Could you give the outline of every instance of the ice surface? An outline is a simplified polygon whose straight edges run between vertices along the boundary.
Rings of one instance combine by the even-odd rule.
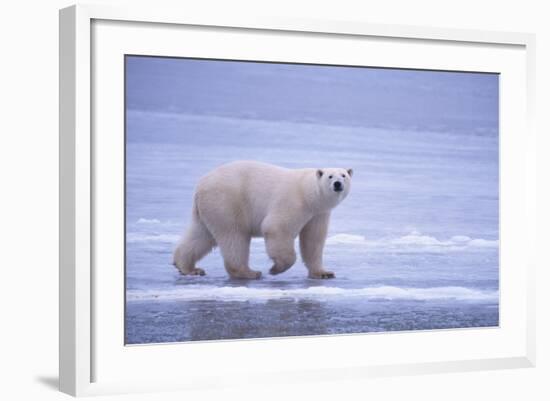
[[[328,284],[324,286],[315,286],[300,288],[259,288],[239,286],[232,287],[220,286],[210,286],[198,285],[159,292],[155,290],[149,291],[128,291],[126,299],[130,301],[157,300],[216,300],[224,302],[241,301],[262,301],[281,298],[300,299],[318,299],[327,300],[333,297],[344,298],[354,297],[363,300],[369,299],[382,300],[445,300],[468,301],[481,301],[494,302],[498,301],[498,291],[489,291],[477,290],[461,287],[409,288],[386,286],[355,288],[332,287]]]

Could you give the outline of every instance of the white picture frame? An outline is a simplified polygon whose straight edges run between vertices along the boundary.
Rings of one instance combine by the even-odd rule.
[[[152,7],[113,8],[108,6],[80,5],[60,10],[60,390],[73,395],[89,395],[127,392],[209,388],[236,384],[235,375],[245,373],[257,383],[272,381],[275,374],[279,382],[363,377],[535,366],[535,259],[532,252],[535,241],[535,134],[532,127],[535,37],[531,34],[368,24],[363,22],[300,20],[289,18],[258,18],[187,14],[185,9],[169,10]],[[101,110],[122,113],[118,106],[123,93],[97,103],[97,98],[106,95],[94,85],[104,79],[120,79],[121,70],[106,78],[103,69],[112,67],[109,56],[124,54],[127,46],[144,54],[166,54],[174,43],[160,39],[185,33],[186,26],[196,30],[199,40],[225,35],[229,42],[240,36],[275,44],[283,37],[296,37],[290,50],[298,54],[306,41],[316,37],[348,41],[341,54],[336,51],[326,56],[350,64],[351,49],[364,41],[384,41],[383,46],[372,47],[379,66],[457,70],[482,70],[503,73],[506,78],[501,91],[501,129],[506,135],[501,147],[501,215],[503,219],[501,237],[501,263],[511,268],[502,273],[501,305],[505,314],[501,326],[495,329],[437,331],[418,333],[308,337],[301,339],[272,339],[189,344],[151,345],[124,350],[123,337],[107,338],[106,327],[119,318],[122,326],[120,275],[114,268],[97,275],[96,269],[117,264],[117,250],[98,252],[97,242],[110,241],[100,221],[106,213],[98,196],[119,184],[116,179],[102,187],[104,180],[100,180],[103,158],[112,160],[115,171],[121,164],[116,142],[94,141],[94,130],[120,127],[120,116],[109,117]],[[326,360],[310,359],[287,368],[280,356],[282,348],[294,355],[313,355],[317,346],[323,346]],[[426,51],[426,61],[403,62],[404,54],[391,54],[383,49],[398,45],[414,49],[414,58]],[[207,369],[198,358],[219,359],[216,367]],[[110,313],[96,295],[97,291],[114,306]],[[148,371],[140,365],[158,366],[161,361],[168,370]],[[226,359],[238,360],[235,374],[219,355]],[[446,349],[450,343],[456,345],[447,355],[437,350],[438,345]],[[396,350],[409,348],[417,350],[390,355],[389,348]],[[179,362],[182,370],[176,376],[168,373]],[[139,45],[131,44],[124,38],[140,36]],[[277,55],[273,49],[270,56],[283,61],[292,56]],[[190,361],[197,365],[180,379]],[[467,55],[461,64],[455,58],[462,52]],[[247,57],[245,47],[232,52],[243,51],[236,58]],[[433,356],[421,347],[434,346]],[[429,56],[437,52],[443,55],[440,60]],[[343,346],[357,352],[342,352]],[[368,358],[360,350],[371,350]],[[103,125],[102,117],[112,125]],[[246,364],[259,363],[253,368]]]

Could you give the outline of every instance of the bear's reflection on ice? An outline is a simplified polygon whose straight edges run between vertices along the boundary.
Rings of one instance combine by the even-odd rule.
[[[126,317],[126,344],[144,344],[173,342],[245,339],[295,336],[344,334],[391,331],[459,328],[474,327],[490,327],[498,325],[498,305],[490,304],[410,301],[406,302],[347,300],[331,300],[277,297],[263,300],[241,300],[223,301],[211,299],[138,301],[127,304]]]
[[[182,325],[184,339],[194,340],[231,339],[257,338],[319,334],[327,333],[326,321],[330,320],[329,313],[321,302],[314,300],[272,299],[261,303],[248,301],[244,302],[224,302],[223,308],[216,308],[217,301],[191,301],[181,306],[187,310],[185,321]]]

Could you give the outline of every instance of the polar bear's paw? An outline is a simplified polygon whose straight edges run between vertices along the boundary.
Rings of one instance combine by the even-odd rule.
[[[284,272],[289,269],[290,265],[289,267],[283,266],[282,267],[276,264],[275,264],[270,268],[269,272],[271,275],[275,275],[280,274]]]
[[[180,270],[183,275],[199,276],[203,276],[206,274],[204,270],[197,267],[187,271],[182,271]]]
[[[330,271],[321,270],[317,271],[309,272],[309,278],[314,279],[330,279],[335,278],[335,274],[332,272]]]
[[[260,271],[256,271],[251,269],[240,269],[238,270],[234,270],[230,271],[230,274],[231,278],[236,279],[260,279],[262,274]]]

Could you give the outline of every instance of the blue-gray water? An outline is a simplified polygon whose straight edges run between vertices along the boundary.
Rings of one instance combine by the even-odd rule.
[[[126,342],[131,344],[182,341],[488,326],[498,326],[498,75],[436,72],[127,57],[126,208],[126,273],[127,277]],[[301,261],[279,277],[266,274],[271,264],[265,252],[262,238],[252,240],[250,266],[265,273],[260,281],[229,280],[217,249],[198,264],[208,272],[204,277],[181,277],[171,264],[171,252],[188,223],[194,187],[199,177],[221,164],[240,159],[258,160],[292,168],[337,166],[355,169],[351,194],[333,213],[324,255],[326,267],[337,274],[334,280],[310,280]]]

